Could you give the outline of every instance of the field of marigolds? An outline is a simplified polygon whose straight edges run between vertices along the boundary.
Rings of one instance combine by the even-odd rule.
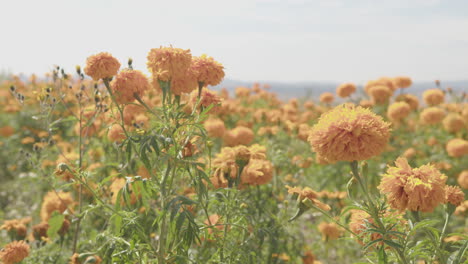
[[[213,91],[225,76],[224,67],[212,57],[169,46],[149,50],[146,64],[150,76],[145,76],[146,69],[134,69],[130,60],[123,62],[104,52],[83,58],[84,65],[69,73],[57,66],[49,75],[26,78],[7,76],[0,85],[0,263],[110,264],[115,263],[337,263],[468,264],[468,202],[464,199],[468,189],[468,94],[445,87],[438,80],[419,97],[405,92],[413,83],[409,77],[384,77],[369,81],[361,87],[348,82],[338,86],[335,93],[322,93],[319,98],[281,100],[263,84],[227,90]]]

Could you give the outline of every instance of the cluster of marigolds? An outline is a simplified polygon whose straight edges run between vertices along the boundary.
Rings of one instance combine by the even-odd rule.
[[[72,183],[68,191],[52,189],[43,196],[39,216],[33,215],[20,219],[4,220],[0,227],[13,241],[9,243],[1,242],[0,262],[6,264],[19,263],[27,258],[35,241],[50,243],[49,221],[54,215],[63,214],[62,224],[57,233],[62,237],[75,228],[71,220],[79,202],[76,193],[93,196],[89,190],[79,188],[80,183],[74,180],[74,171],[95,171],[103,167],[103,157],[108,154],[101,148],[86,150],[88,158],[77,165],[80,158],[75,143],[63,139],[71,134],[82,137],[85,142],[93,138],[118,144],[133,134],[143,133],[151,128],[151,109],[177,101],[185,103],[184,110],[187,114],[209,108],[209,116],[202,124],[213,146],[210,155],[205,155],[196,136],[186,143],[182,156],[197,157],[198,162],[210,165],[210,182],[205,182],[210,189],[237,188],[239,192],[262,185],[286,185],[273,198],[282,204],[286,192],[296,197],[300,207],[315,208],[325,213],[339,206],[343,207],[351,201],[345,189],[315,191],[309,187],[293,186],[299,183],[312,186],[300,178],[306,170],[318,170],[345,162],[369,161],[379,160],[382,153],[397,153],[398,159],[382,161],[389,165],[385,172],[377,172],[381,177],[377,188],[388,205],[387,211],[380,213],[397,218],[401,226],[407,225],[405,212],[431,213],[441,204],[453,205],[455,216],[462,218],[467,216],[468,202],[464,200],[464,193],[468,188],[468,171],[466,167],[468,154],[467,128],[468,124],[468,106],[465,93],[459,97],[450,89],[435,88],[424,91],[422,101],[416,96],[404,91],[413,84],[409,77],[384,78],[368,81],[361,91],[355,84],[345,83],[336,87],[336,95],[328,92],[321,94],[318,102],[293,99],[283,103],[267,86],[237,87],[233,98],[226,89],[216,92],[206,87],[218,85],[224,77],[224,67],[206,54],[195,58],[190,51],[171,47],[152,48],[147,57],[147,66],[151,79],[139,70],[134,70],[130,60],[128,68],[122,69],[121,63],[109,53],[100,53],[89,57],[83,70],[77,67],[77,79],[57,70],[40,80],[33,75],[28,82],[15,76],[0,86],[0,112],[4,115],[13,115],[39,103],[43,111],[54,111],[54,104],[62,103],[69,106],[59,115],[74,116],[78,120],[70,131],[49,131],[31,127],[17,127],[7,124],[0,127],[0,146],[21,133],[22,138],[17,139],[24,148],[38,152],[48,148],[58,148],[60,154],[56,157],[43,157],[40,166],[44,171],[55,171],[54,175],[64,182]],[[332,221],[324,221],[316,226],[325,241],[330,241],[346,235],[348,229],[359,243],[380,239],[380,234],[366,232],[373,220],[366,211],[353,209],[347,212],[347,229]],[[296,170],[292,173],[276,164],[266,142],[285,135],[291,141],[309,144],[314,154],[308,155],[291,150],[283,153]],[[413,133],[417,131],[429,131],[423,143],[433,149],[442,149],[445,160],[432,160],[416,145],[407,144],[405,149],[395,149],[388,141],[400,143],[399,133]],[[127,184],[125,177],[116,171],[107,185],[89,180],[88,185],[105,189],[108,204],[118,204],[119,192]],[[74,251],[69,263],[102,263],[101,255],[82,255]],[[304,263],[320,263],[319,258],[306,249],[300,257]],[[222,222],[224,217],[214,214],[207,219],[200,216],[200,222],[211,225]],[[151,173],[143,166],[139,166],[137,175],[151,181]],[[273,257],[285,261],[292,257],[277,251]],[[50,83],[60,82],[63,89],[52,89]],[[132,194],[130,203],[136,203],[139,196]],[[444,238],[455,241],[465,239],[459,236]],[[10,165],[9,170],[14,172],[20,169]],[[434,136],[433,130],[443,136]],[[335,101],[343,102],[336,106]]]

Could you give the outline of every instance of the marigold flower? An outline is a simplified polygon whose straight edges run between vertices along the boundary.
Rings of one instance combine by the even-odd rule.
[[[125,105],[123,112],[125,126],[126,125],[130,126],[133,125],[134,121],[138,115],[143,114],[145,113],[145,109],[142,106],[134,104],[127,104],[129,105]]]
[[[427,105],[433,106],[441,104],[444,100],[445,95],[443,91],[440,89],[430,89],[423,92],[423,99]]]
[[[23,240],[19,241],[14,241],[6,245],[0,253],[0,260],[5,264],[13,264],[18,263],[25,259],[29,254],[30,248],[28,244]]]
[[[253,140],[254,139],[254,135],[253,131],[249,128],[243,126],[239,126],[227,132],[224,135],[224,143],[228,146],[246,145],[250,144]]]
[[[215,138],[222,138],[226,130],[224,122],[220,119],[216,118],[211,118],[213,119],[209,119],[204,122],[204,126],[209,136]]]
[[[250,159],[249,163],[245,167],[242,172],[241,176],[241,180],[242,184],[253,185],[258,185],[265,184],[271,181],[273,174],[273,166],[271,162],[267,160],[257,159]]]
[[[415,156],[416,154],[416,150],[414,148],[410,148],[406,150],[405,151],[402,156],[405,158],[409,159]]]
[[[332,223],[322,222],[318,225],[318,229],[322,235],[322,240],[326,241],[333,240],[339,238],[342,232],[342,230],[336,223]]]
[[[113,57],[110,53],[102,52],[91,56],[87,58],[86,65],[83,71],[95,81],[97,81],[101,79],[105,79],[110,78],[116,75],[121,65],[117,59]]]
[[[168,82],[172,79],[183,78],[187,70],[191,66],[192,56],[190,50],[186,50],[178,48],[168,47],[161,47],[159,48],[154,48],[149,51],[147,58],[147,65],[148,69],[153,75],[157,80]]]
[[[141,98],[146,91],[150,89],[150,84],[147,78],[141,71],[128,69],[121,71],[111,83],[111,88],[115,96],[117,103],[121,104],[125,104],[130,103],[134,101],[136,96]]]
[[[2,126],[4,127],[0,127],[0,136],[5,137],[9,137],[14,134],[14,128],[10,126]]]
[[[344,98],[348,97],[356,91],[356,85],[352,83],[343,83],[336,88],[336,94],[342,98]]]
[[[305,264],[317,264],[317,261],[315,261],[315,257],[311,251],[307,251],[304,255],[303,257],[302,255],[302,263]]]
[[[201,92],[200,102],[199,105],[206,108],[206,107],[213,106],[209,112],[211,113],[215,113],[219,112],[220,108],[220,103],[221,105],[222,100],[217,94],[217,93],[206,88],[203,88]],[[193,91],[191,94],[191,103],[195,105],[198,100],[198,91]]]
[[[393,91],[387,86],[381,85],[377,85],[370,88],[369,88],[368,92],[371,97],[373,102],[377,104],[383,104],[388,102],[389,98],[393,95]]]
[[[465,200],[463,203],[456,207],[456,209],[454,213],[455,215],[462,216],[467,216],[468,210],[468,200]]]
[[[207,85],[214,86],[219,84],[223,79],[225,74],[223,65],[216,61],[212,57],[208,57],[205,53],[199,57],[193,57],[191,68],[196,72],[196,77],[198,82]]]
[[[364,99],[360,101],[359,105],[364,108],[371,108],[374,104],[375,103],[370,100],[369,100]]]
[[[445,130],[450,133],[455,133],[461,131],[463,128],[464,130],[465,124],[463,118],[457,113],[450,113],[443,119],[442,123],[444,127]]]
[[[330,162],[339,161],[344,161],[365,160],[380,154],[385,148],[389,139],[390,135],[389,123],[384,122],[382,118],[373,113],[369,110],[359,106],[355,107],[351,105],[341,105],[326,113],[321,116],[317,124],[312,127],[308,140],[315,152]]]
[[[468,189],[468,170],[464,170],[458,175],[457,180],[458,184],[464,189]]]
[[[411,110],[409,105],[405,102],[395,102],[388,107],[387,112],[387,117],[391,120],[397,121],[402,119],[408,116]]]
[[[417,110],[419,106],[419,101],[417,97],[411,94],[401,94],[397,96],[395,100],[398,102],[402,102],[401,101],[405,102],[410,106],[411,110]]]
[[[426,124],[431,125],[440,123],[445,116],[445,112],[443,109],[436,107],[430,107],[425,109],[420,113],[420,117],[423,123]]]
[[[324,203],[317,199],[319,196],[317,192],[308,187],[303,188],[297,187],[292,187],[287,185],[285,186],[288,190],[288,194],[298,195],[300,200],[308,199],[309,200],[316,206],[321,209],[325,211],[327,211],[331,210],[330,206]]]
[[[431,212],[441,203],[445,203],[445,184],[448,177],[441,173],[433,166],[428,164],[417,168],[411,168],[405,158],[399,158],[395,161],[396,167],[389,167],[386,174],[384,174],[378,189],[387,196],[388,202],[392,208],[402,211],[406,210],[427,212]]]
[[[194,69],[188,68],[183,75],[177,76],[172,78],[171,81],[170,86],[170,90],[173,94],[177,95],[180,95],[184,93],[189,93],[197,89],[198,87],[197,79],[196,78],[196,73],[192,70]]]
[[[334,100],[334,96],[333,94],[329,92],[326,92],[321,94],[319,99],[321,103],[329,104],[333,102]]]
[[[450,203],[454,205],[455,206],[459,206],[464,200],[464,194],[460,187],[456,186],[446,186],[445,189],[445,197],[446,203]]]
[[[449,156],[454,157],[461,157],[468,154],[468,141],[462,139],[457,138],[449,140],[446,146],[446,150]]]
[[[372,87],[377,86],[383,86],[387,87],[392,93],[398,88],[394,85],[394,81],[392,78],[386,77],[382,77],[376,80],[372,80],[367,82],[364,88],[366,92],[366,93],[370,94],[369,92]]]
[[[412,81],[410,77],[403,76],[400,76],[393,78],[393,83],[395,87],[400,88],[406,88],[412,85]]]
[[[61,191],[57,192],[51,191],[44,196],[40,214],[42,221],[47,222],[51,216],[54,211],[56,211],[61,214],[67,209],[71,210],[70,206],[74,204],[73,197],[72,199],[71,193]]]
[[[113,124],[110,128],[107,135],[109,140],[112,142],[121,142],[126,139],[126,136],[123,129],[121,125]]]

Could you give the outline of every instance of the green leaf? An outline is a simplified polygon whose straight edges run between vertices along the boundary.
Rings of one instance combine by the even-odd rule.
[[[48,222],[49,225],[49,229],[47,230],[47,234],[50,239],[53,240],[62,226],[65,218],[64,215],[60,214],[56,211],[55,210]]]
[[[382,246],[379,251],[378,253],[379,263],[380,264],[387,264],[388,262],[388,260],[387,255],[385,251],[384,246]]]

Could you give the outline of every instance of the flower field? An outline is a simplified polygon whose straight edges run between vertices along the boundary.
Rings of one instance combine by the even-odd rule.
[[[409,77],[384,77],[369,81],[363,86],[345,83],[317,98],[295,98],[284,102],[263,83],[230,91],[214,89],[224,78],[226,68],[212,57],[170,46],[151,49],[147,56],[147,69],[134,69],[132,59],[122,63],[105,51],[82,59],[87,62],[72,73],[57,67],[47,76],[32,76],[28,79],[8,75],[0,84],[0,263],[71,263],[75,264],[146,263],[346,263],[457,264],[468,263],[468,201],[464,200],[468,189],[468,94],[445,87],[438,80],[419,97],[406,92],[413,82]]]

